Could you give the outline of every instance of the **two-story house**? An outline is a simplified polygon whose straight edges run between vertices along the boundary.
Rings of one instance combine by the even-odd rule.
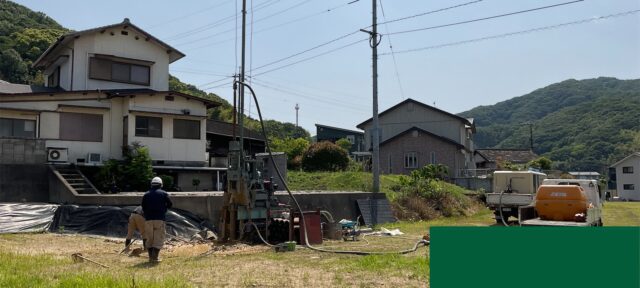
[[[364,132],[357,131],[341,128],[318,124],[315,124],[316,128],[316,138],[317,142],[328,141],[334,143],[338,140],[342,139],[346,139],[352,144],[348,151],[353,158],[355,152],[360,152],[364,151]]]
[[[97,164],[108,159],[122,159],[122,147],[137,142],[148,147],[154,166],[193,167],[202,167],[206,165],[206,123],[207,109],[220,104],[209,100],[169,90],[169,64],[182,58],[184,54],[141,29],[126,19],[120,23],[67,34],[59,38],[33,63],[34,67],[42,68],[45,76],[45,87],[40,87],[0,82],[0,138],[13,140],[4,142],[0,163],[16,163],[65,162],[81,165],[90,163]],[[203,179],[201,187],[210,181]]]
[[[448,167],[450,177],[457,177],[462,169],[471,169],[475,168],[473,156],[473,135],[475,128],[473,121],[428,105],[412,99],[407,99],[379,114],[380,164],[381,173],[390,174],[408,174],[415,169],[431,164],[441,164]],[[372,118],[360,123],[357,127],[365,131],[365,149],[372,150]]]
[[[617,195],[622,199],[636,201],[640,201],[640,152],[636,152],[611,165],[611,169],[610,178],[616,183]]]

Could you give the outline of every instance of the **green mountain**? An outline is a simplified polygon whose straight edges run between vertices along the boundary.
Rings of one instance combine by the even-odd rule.
[[[41,71],[31,67],[32,63],[60,36],[70,31],[42,12],[35,12],[26,7],[7,0],[0,0],[0,79],[14,83],[43,85],[43,77]],[[169,85],[171,90],[177,91],[213,100],[223,104],[219,107],[212,109],[208,112],[211,119],[232,122],[233,108],[229,102],[215,94],[199,90],[196,86],[182,82],[174,76],[169,76]],[[308,131],[291,123],[285,123],[273,120],[265,120],[265,126],[269,136],[281,138],[290,137],[294,138],[303,137],[308,139],[311,135]],[[245,118],[248,127],[257,131],[260,127],[258,121],[250,118]]]
[[[597,79],[575,80],[571,79],[536,90],[528,94],[488,106],[480,106],[460,114],[461,116],[475,118],[477,130],[475,138],[476,146],[484,148],[528,148],[530,139],[529,123],[533,124],[534,151],[553,160],[556,168],[562,170],[603,171],[609,165],[634,151],[640,151],[640,79],[632,80],[622,80],[602,77]]]

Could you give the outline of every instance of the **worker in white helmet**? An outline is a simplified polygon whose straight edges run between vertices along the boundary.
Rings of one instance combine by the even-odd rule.
[[[159,261],[159,253],[163,246],[165,238],[165,231],[166,211],[172,207],[172,203],[167,193],[161,189],[163,184],[161,177],[154,177],[151,182],[151,189],[144,194],[141,205],[145,216],[145,234],[146,246],[149,256],[149,261],[154,263]]]

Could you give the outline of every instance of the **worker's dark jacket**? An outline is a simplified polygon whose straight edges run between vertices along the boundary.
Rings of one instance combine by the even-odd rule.
[[[153,188],[145,193],[142,200],[142,207],[144,214],[145,220],[149,221],[152,220],[159,220],[166,221],[165,216],[168,209],[172,207],[172,203],[167,193],[161,189],[157,188]]]

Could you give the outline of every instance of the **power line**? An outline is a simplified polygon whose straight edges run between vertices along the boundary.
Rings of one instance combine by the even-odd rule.
[[[283,26],[312,18],[313,17],[326,13],[332,12],[340,8],[345,7],[351,4],[358,2],[359,0],[353,1],[337,6],[325,9],[322,10],[322,11],[311,14],[282,23],[269,27],[255,31],[254,34],[256,34],[277,28]],[[193,48],[187,48],[188,51],[196,50],[217,45],[225,43],[230,41],[235,38],[227,38],[227,39],[207,44]],[[215,36],[220,34],[210,35],[209,37]]]
[[[256,22],[256,23],[276,16],[289,11],[307,3],[312,0],[305,0],[305,1],[297,3],[292,6],[286,8],[277,12],[271,14],[256,20],[255,21],[251,20],[250,26],[253,27],[253,23]],[[209,39],[213,37],[231,32],[238,30],[237,26],[236,28],[232,28],[222,31],[203,37],[199,38],[186,42],[178,44],[176,45],[179,46],[186,45],[198,42]],[[252,20],[255,11],[251,13]],[[256,10],[253,7],[252,10]]]
[[[301,60],[284,65],[265,71],[259,73],[254,75],[254,77],[258,76],[278,70],[294,65],[310,60],[314,59],[318,57],[323,56],[327,54],[332,53],[336,51],[341,50],[359,43],[364,41],[368,41],[369,39],[367,38],[365,39],[361,39],[339,47],[333,49],[313,56],[301,59]]]
[[[406,98],[404,92],[403,86],[400,78],[399,71],[393,48],[393,46],[391,42],[391,38],[389,35],[387,38],[386,36],[388,43],[389,41],[389,46],[391,53],[393,61],[395,74],[398,84],[400,91],[401,96],[404,100]],[[383,6],[382,0],[379,0],[381,10],[383,18],[386,22],[386,18]],[[387,23],[384,23],[385,29],[388,34],[388,27]],[[468,3],[473,3],[483,1],[481,0],[477,0],[479,1],[470,2]]]
[[[347,109],[359,112],[363,112],[361,109],[352,107],[345,105],[342,104],[344,103],[340,103],[340,105],[336,105],[337,103],[329,101],[327,101],[306,95],[274,87],[260,83],[256,80],[255,84],[262,87],[272,90],[291,95],[306,98],[310,100],[326,104],[331,105],[332,108],[339,109]]]
[[[228,79],[228,78],[232,78],[234,76],[226,76],[220,79],[205,83],[198,85],[197,87],[201,88],[202,87],[217,83],[221,82]]]
[[[179,39],[193,35],[210,29],[219,25],[227,23],[235,19],[239,13],[235,13],[234,15],[230,15],[216,21],[180,33],[167,37],[167,40],[174,40]],[[259,10],[270,6],[275,4],[281,0],[267,0],[257,6],[254,10],[254,12]]]
[[[254,70],[256,70],[278,63],[300,55],[314,50],[346,38],[355,34],[360,33],[360,30],[356,30],[356,31],[348,33],[328,41],[310,48],[294,54],[271,62],[265,64],[261,66],[255,68]],[[434,13],[451,9],[478,2],[476,1],[467,3],[453,6],[431,11],[422,13],[420,13],[425,15],[427,14]],[[399,21],[405,19],[396,19],[390,21],[394,22]],[[405,18],[417,17],[415,14],[414,16],[406,17]],[[355,3],[356,2],[351,2],[347,4]],[[372,27],[370,26],[364,28]],[[580,0],[578,1],[584,1]]]
[[[288,87],[274,83],[269,82],[262,79],[258,79],[254,78],[254,81],[256,81],[256,83],[260,83],[278,88],[284,89],[290,91],[316,97],[322,99],[330,100],[338,102],[342,102],[346,104],[350,105],[354,107],[360,107],[361,105],[354,103],[345,101],[345,99],[348,99],[352,97],[345,97],[345,95],[334,95],[339,97],[341,98],[328,97],[330,96],[309,93],[308,91],[304,91],[298,90],[294,88]]]
[[[587,23],[599,20],[611,18],[627,16],[632,14],[639,13],[640,10],[632,10],[624,12],[597,17],[588,18],[554,25],[540,27],[524,30],[507,33],[488,36],[472,39],[453,42],[441,44],[418,48],[397,51],[394,53],[399,54],[415,52],[453,46],[493,39],[501,38],[534,32],[555,29],[567,26]],[[392,53],[383,53],[380,55],[388,55]]]
[[[460,4],[448,7],[435,10],[433,10],[421,13],[410,16],[400,18],[386,21],[386,19],[384,22],[378,23],[378,25],[387,24],[396,22],[410,19],[427,15],[452,9],[461,7],[473,4],[484,1],[482,0],[475,0],[477,1],[473,1]],[[366,28],[371,27],[370,25]],[[382,5],[381,3],[381,7],[382,9]]]
[[[289,59],[303,54],[314,50],[325,46],[343,39],[356,34],[360,32],[361,31],[357,30],[356,31],[346,34],[343,35],[323,43],[304,50],[294,54],[265,64],[255,68],[254,70],[258,70],[265,67],[284,61]]]
[[[179,20],[198,14],[205,12],[224,5],[232,1],[233,0],[227,0],[229,1],[224,1],[215,5],[204,8],[197,11],[167,20],[165,20],[161,23],[156,24],[149,27],[148,28],[148,29],[152,29],[167,24],[172,23]]]
[[[386,35],[393,35],[409,33],[422,31],[435,29],[440,28],[453,26],[465,24],[487,20],[504,17],[525,13],[557,7],[577,3],[585,0],[576,0],[574,1],[567,2],[551,5],[545,6],[524,10],[517,11],[503,14],[486,17],[463,21],[446,24],[433,26],[422,28],[401,31],[389,33]]]

